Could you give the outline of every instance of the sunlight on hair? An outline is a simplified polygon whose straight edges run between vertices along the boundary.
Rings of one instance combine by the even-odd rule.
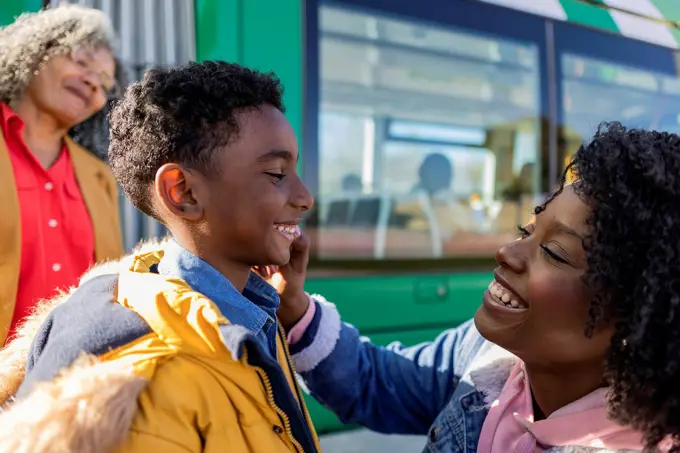
[[[566,174],[565,185],[573,184],[575,182],[576,178],[575,172],[573,168]],[[573,156],[567,156],[565,159],[565,168],[571,163],[572,159]]]

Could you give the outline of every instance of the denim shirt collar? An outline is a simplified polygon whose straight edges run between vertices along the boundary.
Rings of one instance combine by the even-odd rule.
[[[192,289],[201,293],[215,303],[225,317],[233,324],[242,325],[254,334],[259,335],[268,320],[276,321],[276,311],[279,305],[279,298],[274,288],[257,275],[251,272],[243,293],[239,292],[230,281],[212,266],[180,245],[174,240],[170,240],[164,248],[164,255],[158,266],[158,273],[166,277],[173,277],[183,279]]]

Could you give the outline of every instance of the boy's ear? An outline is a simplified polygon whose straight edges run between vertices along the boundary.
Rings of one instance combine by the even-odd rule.
[[[154,190],[159,202],[160,207],[173,216],[194,222],[202,219],[204,210],[200,203],[194,195],[194,187],[197,182],[196,177],[188,170],[180,165],[173,163],[168,163],[160,167],[156,173],[154,184]]]

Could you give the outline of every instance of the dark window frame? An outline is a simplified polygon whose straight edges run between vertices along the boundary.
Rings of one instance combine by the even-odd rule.
[[[548,142],[557,138],[547,138],[550,107],[548,92],[548,53],[544,18],[517,11],[480,2],[465,0],[421,0],[417,2],[410,0],[303,0],[305,4],[304,36],[305,66],[305,82],[303,142],[303,179],[312,193],[316,195],[319,191],[319,148],[320,76],[319,72],[320,48],[319,12],[321,6],[332,6],[399,19],[419,21],[439,27],[450,27],[483,34],[494,37],[530,42],[537,46],[539,56],[540,104],[541,134],[539,152],[542,172],[541,190],[547,193],[550,187],[549,180],[550,164],[555,161],[550,155]],[[441,258],[406,259],[340,258],[324,259],[317,256],[318,246],[312,236],[310,270],[361,271],[384,273],[397,273],[422,270],[487,269],[493,266],[494,256],[479,257],[445,256]],[[306,221],[310,227],[318,226],[318,218],[313,213]]]

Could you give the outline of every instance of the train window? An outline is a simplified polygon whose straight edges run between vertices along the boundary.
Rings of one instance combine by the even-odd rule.
[[[608,61],[564,52],[561,58],[562,72],[562,94],[563,115],[562,142],[564,146],[565,163],[584,141],[592,136],[600,122],[616,120],[629,127],[648,128],[680,133],[680,79],[669,74],[647,69],[639,69]]]
[[[422,259],[448,257],[488,256],[515,234],[516,225],[527,221],[540,189],[540,120],[539,53],[536,45],[473,32],[326,6],[320,8],[320,69],[318,230],[316,237],[317,257],[324,259],[355,258],[378,259]]]

